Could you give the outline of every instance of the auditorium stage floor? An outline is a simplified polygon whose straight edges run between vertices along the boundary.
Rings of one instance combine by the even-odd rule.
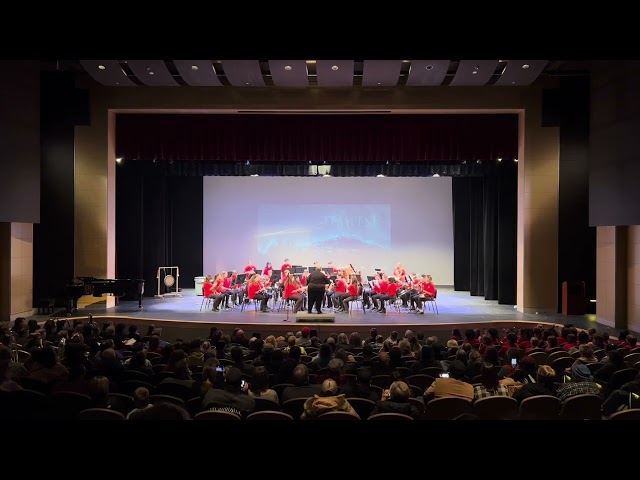
[[[500,305],[495,301],[488,301],[481,297],[471,297],[468,292],[457,292],[450,288],[442,288],[438,290],[438,306],[439,314],[426,310],[424,316],[388,308],[385,315],[376,312],[357,310],[349,314],[336,314],[334,325],[368,327],[381,325],[398,328],[441,325],[476,324],[490,322],[531,322],[564,324],[571,323],[580,328],[596,326],[595,315],[576,316],[523,314],[510,305]],[[182,297],[143,298],[143,308],[139,310],[137,302],[127,301],[108,309],[101,303],[91,305],[74,313],[72,317],[84,317],[91,313],[95,316],[120,317],[157,322],[173,322],[206,324],[253,325],[281,325],[287,317],[285,313],[273,310],[268,313],[255,312],[253,305],[246,305],[244,311],[240,312],[240,308],[219,312],[209,310],[200,310],[202,296],[197,296],[194,289],[182,289]],[[296,320],[294,315],[289,313],[289,323],[295,324]]]

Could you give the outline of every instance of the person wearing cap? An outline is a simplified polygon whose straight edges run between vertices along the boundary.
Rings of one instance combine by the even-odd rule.
[[[449,378],[436,378],[432,384],[426,389],[423,396],[425,403],[433,399],[449,396],[459,397],[468,400],[470,403],[474,398],[474,389],[472,385],[461,380],[464,377],[466,368],[464,363],[459,360],[454,360],[450,365],[448,371]]]
[[[304,404],[304,410],[300,418],[302,420],[314,419],[325,413],[335,411],[341,411],[346,412],[360,419],[358,414],[348,401],[344,394],[338,394],[339,387],[335,380],[328,378],[322,384],[320,394],[307,399]]]
[[[572,369],[572,376],[573,381],[569,383],[565,383],[559,386],[556,393],[560,401],[563,402],[567,399],[573,396],[583,394],[592,394],[602,396],[601,391],[597,384],[593,381],[593,377],[590,370],[587,365],[579,364]]]
[[[302,347],[306,346],[310,346],[311,342],[309,336],[310,338],[310,329],[309,327],[305,327],[303,328],[302,328],[300,337],[296,337],[296,345]]]

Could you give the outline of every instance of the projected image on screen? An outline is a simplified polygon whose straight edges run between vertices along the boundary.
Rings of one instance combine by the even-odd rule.
[[[375,205],[341,205],[337,204],[295,205],[282,205],[268,204],[259,206],[257,241],[258,253],[267,257],[279,258],[283,256],[296,257],[312,248],[319,256],[345,252],[349,254],[366,249],[373,250],[390,247],[390,206],[385,204]]]
[[[249,260],[261,269],[270,261],[277,270],[287,258],[292,265],[312,267],[317,261],[322,267],[331,262],[340,269],[350,265],[370,276],[377,268],[392,273],[396,264],[400,261],[408,272],[433,275],[436,285],[453,285],[453,238],[452,183],[450,177],[433,178],[319,177],[211,177],[203,178],[203,275],[232,270],[242,271]]]

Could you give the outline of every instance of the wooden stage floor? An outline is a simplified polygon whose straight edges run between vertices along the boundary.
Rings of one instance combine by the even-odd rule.
[[[348,314],[335,313],[335,322],[296,321],[295,315],[274,309],[267,313],[256,312],[253,305],[245,305],[244,312],[239,308],[212,313],[211,309],[201,309],[202,296],[197,296],[194,289],[183,289],[181,297],[143,298],[143,308],[139,310],[137,302],[125,301],[112,308],[106,308],[103,303],[92,304],[75,312],[72,316],[82,318],[91,313],[99,323],[110,321],[137,325],[140,330],[151,324],[163,328],[163,337],[169,339],[176,336],[191,338],[195,336],[205,337],[212,325],[229,332],[238,326],[246,332],[279,333],[295,332],[306,326],[316,329],[321,336],[334,332],[367,334],[372,327],[376,327],[381,335],[385,335],[394,330],[404,333],[407,329],[424,332],[428,335],[448,335],[452,328],[487,328],[491,326],[502,328],[535,324],[572,324],[580,328],[588,328],[594,326],[600,330],[606,330],[604,326],[595,324],[595,315],[573,316],[519,313],[512,305],[500,305],[495,301],[488,301],[481,297],[471,297],[468,292],[456,292],[452,288],[438,287],[438,314],[426,309],[424,316],[410,313],[403,309],[399,312],[389,307],[386,314],[357,309]],[[63,316],[63,312],[56,312],[57,316]]]

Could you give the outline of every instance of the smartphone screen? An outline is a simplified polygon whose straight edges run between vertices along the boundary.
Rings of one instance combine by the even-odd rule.
[[[441,373],[439,376],[442,378],[449,378],[449,374],[447,373]]]
[[[242,380],[241,383],[241,387],[244,388],[245,386],[245,380]]]
[[[219,372],[223,372],[223,368],[221,366],[217,366],[219,367],[216,367],[216,371]]]
[[[511,362],[511,366],[515,368],[517,364],[517,360],[516,358],[512,358]]]

